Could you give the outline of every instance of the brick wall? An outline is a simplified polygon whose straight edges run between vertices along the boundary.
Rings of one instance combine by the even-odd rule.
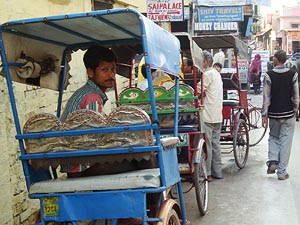
[[[24,225],[34,223],[39,205],[38,200],[29,200],[27,191],[21,163],[19,159],[19,152],[18,143],[14,138],[16,133],[14,123],[12,116],[6,84],[6,80],[0,76],[0,155],[0,187],[0,224],[16,225],[20,224]],[[32,0],[0,0],[0,22],[33,17],[87,11],[91,10],[91,0],[38,0],[33,2]],[[55,113],[56,107],[57,92],[49,90],[47,91],[35,87],[13,83],[18,110],[21,119],[20,122],[21,127],[30,116],[36,113],[41,112]],[[65,96],[66,100],[73,92],[86,81],[85,71],[82,64],[82,52],[78,51],[73,58],[70,72],[72,75],[68,89]]]

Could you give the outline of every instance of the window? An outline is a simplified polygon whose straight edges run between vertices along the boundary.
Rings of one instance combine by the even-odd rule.
[[[114,8],[113,7],[114,1],[110,0],[93,0],[93,7],[94,9],[92,10],[110,9]]]
[[[291,24],[291,28],[299,28],[299,24]]]

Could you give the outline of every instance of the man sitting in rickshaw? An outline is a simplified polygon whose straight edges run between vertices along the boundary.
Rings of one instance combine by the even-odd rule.
[[[148,83],[146,71],[146,64],[143,64],[141,70],[141,72],[144,78],[145,79],[141,81],[143,82],[138,83],[137,88],[138,88],[144,91],[144,90],[148,88]],[[155,69],[151,69],[152,82],[156,77],[157,73],[157,70]]]
[[[117,60],[115,54],[110,49],[100,46],[91,46],[84,55],[83,59],[87,72],[88,80],[84,86],[75,91],[68,101],[61,117],[61,121],[64,122],[68,116],[68,115],[77,110],[82,109],[87,109],[104,114],[102,110],[104,105],[108,99],[105,93],[106,90],[114,86],[116,71],[116,64]],[[90,176],[108,174],[112,174],[134,170],[136,170],[138,165],[132,162],[125,160],[122,163],[112,164],[107,163],[103,164],[97,163],[91,166],[87,163],[81,164],[70,164],[66,166],[62,166],[61,171],[68,174],[68,177],[73,177]],[[146,166],[148,165],[143,162]]]
[[[65,121],[69,114],[76,110],[83,109],[89,109],[101,113],[104,105],[108,99],[105,92],[108,88],[112,88],[114,85],[116,70],[116,63],[117,59],[113,52],[107,48],[100,46],[91,46],[84,55],[83,61],[87,71],[88,79],[85,85],[76,91],[74,93],[68,101],[65,109],[61,117],[61,121]]]
[[[110,49],[100,46],[91,46],[85,53],[83,58],[84,64],[86,68],[88,79],[85,85],[75,91],[68,101],[61,117],[61,121],[64,122],[69,114],[77,110],[82,109],[87,109],[95,111],[103,114],[103,107],[108,99],[105,92],[108,88],[112,88],[114,85],[116,70],[116,64],[117,60],[115,55]],[[61,171],[68,173],[68,177],[78,177],[87,175],[88,171],[94,169],[87,164],[73,164],[75,165],[62,166]]]

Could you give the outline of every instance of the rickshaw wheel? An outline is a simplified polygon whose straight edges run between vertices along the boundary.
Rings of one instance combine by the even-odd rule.
[[[178,225],[182,224],[180,222],[180,220],[175,210],[173,209],[172,208],[168,215],[166,219],[164,220],[163,225]]]
[[[249,148],[249,135],[246,122],[242,119],[239,119],[236,124],[234,128],[233,143],[233,149],[235,162],[237,166],[241,169],[245,167],[248,158]]]
[[[251,108],[249,111],[248,115],[249,121],[249,147],[257,145],[263,138],[265,136],[267,129],[267,125],[264,129],[264,127],[262,127],[262,121],[261,108]]]
[[[206,214],[208,206],[208,184],[206,171],[206,167],[205,154],[202,154],[200,163],[195,163],[194,166],[194,183],[198,208],[201,215],[202,216],[204,216]]]
[[[179,216],[180,207],[178,205],[175,200],[171,199],[169,199],[165,201],[160,209],[158,217],[162,219],[162,221],[157,223],[157,225],[180,225],[181,223]]]

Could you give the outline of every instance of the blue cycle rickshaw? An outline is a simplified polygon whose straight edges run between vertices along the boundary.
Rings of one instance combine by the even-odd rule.
[[[20,151],[20,157],[30,198],[40,200],[40,224],[56,223],[67,224],[76,224],[83,220],[105,220],[115,224],[129,224],[130,219],[136,224],[158,224],[162,225],[173,224],[186,224],[186,216],[176,152],[176,146],[179,142],[178,133],[178,107],[180,59],[180,43],[176,37],[152,22],[135,10],[127,9],[113,9],[90,12],[21,20],[4,23],[0,28],[0,42],[2,66],[7,85]],[[118,59],[117,74],[130,78],[132,71],[131,64],[135,54],[144,54],[149,87],[147,91],[149,97],[144,104],[148,104],[151,114],[137,106],[123,104],[117,107],[106,117],[89,110],[80,110],[71,114],[63,124],[60,120],[64,92],[68,86],[71,54],[79,49],[84,50],[94,44],[110,47],[116,54]],[[112,163],[126,161],[140,161],[154,159],[157,165],[144,169],[117,174],[75,178],[61,178],[57,168],[68,163]],[[55,112],[44,112],[38,107],[35,115],[25,115],[25,119],[21,117],[12,82],[17,82],[57,90],[57,106]],[[173,116],[172,131],[168,137],[161,138],[160,124],[157,111],[158,93],[151,84],[150,68],[158,69],[175,77],[175,84],[167,101],[172,101],[171,107],[165,113]],[[31,65],[45,56],[54,66],[45,74],[33,73]],[[179,196],[178,201],[170,198],[169,190],[175,186]],[[33,101],[41,101],[38,96]],[[22,129],[21,121],[26,121]]]

